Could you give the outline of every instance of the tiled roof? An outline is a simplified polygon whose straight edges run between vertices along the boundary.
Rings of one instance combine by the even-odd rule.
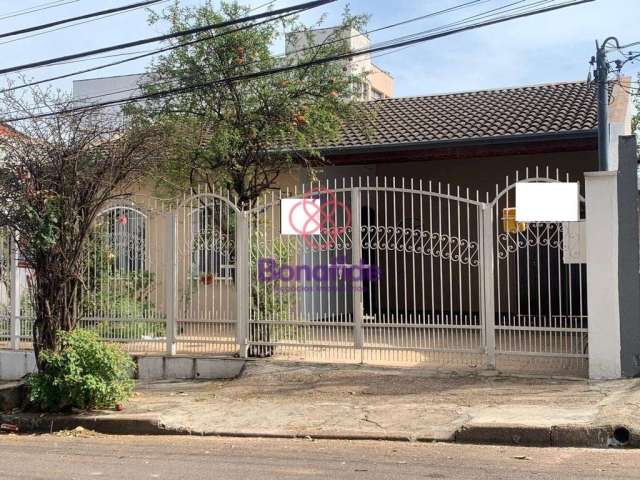
[[[339,140],[326,146],[331,149],[447,141],[481,139],[520,135],[528,135],[591,131],[597,127],[597,106],[594,83],[573,82],[427,96],[383,99],[364,103],[364,107],[372,114],[366,127],[359,122],[350,122],[344,127]]]

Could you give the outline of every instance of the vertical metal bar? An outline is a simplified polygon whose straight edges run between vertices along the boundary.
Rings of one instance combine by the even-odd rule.
[[[380,256],[381,243],[380,238],[381,229],[379,224],[382,217],[379,207],[379,198],[380,192],[378,188],[379,183],[377,175],[375,178],[375,228],[375,245],[376,265],[380,272],[381,267]],[[377,280],[377,298],[378,308],[375,314],[375,323],[383,322],[384,315],[382,307],[382,281],[381,274]],[[386,232],[386,224],[382,222],[383,232]],[[385,212],[385,222],[386,220],[386,210]]]
[[[438,240],[438,249],[437,253],[438,259],[439,282],[440,288],[440,317],[438,323],[439,325],[436,331],[438,334],[438,341],[444,344],[439,346],[445,349],[448,338],[445,328],[446,322],[444,303],[444,287],[443,266],[444,244],[443,240],[444,236],[442,224],[442,189],[441,182],[438,182],[438,204],[437,208],[438,218]]]
[[[236,341],[240,349],[239,354],[241,358],[246,358],[248,353],[247,342],[250,301],[249,278],[250,280],[249,259],[250,252],[249,247],[249,233],[247,212],[236,212],[236,321]]]
[[[483,275],[482,303],[483,307],[481,311],[482,318],[481,320],[484,325],[485,337],[485,368],[495,368],[495,321],[494,276],[494,253],[493,244],[494,240],[493,227],[493,213],[492,208],[488,205],[483,205],[481,214],[482,218],[482,225],[481,248],[482,252],[481,261],[481,268]]]
[[[431,307],[430,316],[430,320],[428,323],[435,324],[435,290],[434,261],[434,241],[433,218],[433,207],[432,203],[433,196],[432,183],[431,179],[428,184],[429,188],[429,193],[428,197],[429,201],[429,225],[428,229],[429,233],[429,251],[430,273]],[[430,347],[435,348],[437,339],[437,327],[430,326],[427,332],[429,339],[429,343]]]
[[[170,212],[167,218],[167,240],[168,250],[167,252],[168,260],[166,264],[165,292],[165,296],[167,304],[166,309],[166,351],[167,355],[172,356],[176,354],[176,325],[177,297],[176,299],[177,285],[176,277],[177,269],[176,232],[176,213]]]
[[[391,322],[390,305],[391,301],[390,300],[389,265],[390,239],[389,241],[390,232],[395,235],[395,224],[392,224],[390,229],[389,227],[388,208],[388,204],[387,197],[388,199],[387,184],[387,177],[384,177],[383,181],[384,203],[384,224],[385,239],[384,237],[385,245],[385,282],[386,304],[386,317],[385,322]]]
[[[361,192],[359,188],[351,188],[351,195],[352,225],[352,266],[359,266],[362,262],[362,243],[361,220],[361,200],[360,196]],[[363,319],[363,293],[361,288],[352,280],[353,321],[354,335],[354,346],[361,349],[363,345],[363,329],[362,325]]]
[[[20,308],[20,290],[18,270],[18,250],[16,242],[12,235],[10,242],[10,256],[9,260],[10,264],[10,281],[11,285],[10,298],[10,348],[13,350],[19,350],[20,344],[21,325]]]

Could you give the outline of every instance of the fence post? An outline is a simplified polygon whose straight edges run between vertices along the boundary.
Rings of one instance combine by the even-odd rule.
[[[637,168],[637,151],[635,136],[620,136],[618,140],[617,158],[612,157],[619,170],[612,171],[585,172],[587,288],[588,346],[589,378],[594,379],[614,379],[622,377],[634,378],[640,374],[640,326],[638,321],[639,295],[638,215]]]
[[[177,271],[176,212],[170,212],[167,217],[167,221],[166,242],[167,248],[165,276],[166,321],[166,354],[172,356],[176,354],[176,323],[177,301]]]
[[[362,243],[361,220],[361,206],[360,189],[354,187],[351,192],[352,241],[352,266],[356,266],[362,264]],[[362,289],[364,282],[359,287],[352,279],[353,322],[354,346],[361,349],[364,343],[363,332],[363,294]]]
[[[236,252],[235,256],[236,270],[236,341],[239,346],[239,357],[246,358],[248,354],[248,347],[247,343],[251,293],[249,284],[250,278],[250,257],[248,217],[246,212],[236,211]]]
[[[483,328],[482,332],[484,335],[483,341],[485,356],[485,368],[494,369],[496,365],[495,350],[495,306],[494,283],[494,251],[493,212],[491,206],[487,204],[483,204],[481,212],[481,268],[482,274],[481,303],[482,307],[481,312],[481,316]]]
[[[11,350],[19,350],[20,346],[21,330],[20,303],[20,287],[18,265],[18,250],[16,242],[12,235],[10,242],[10,256],[9,260],[10,272],[10,346]]]

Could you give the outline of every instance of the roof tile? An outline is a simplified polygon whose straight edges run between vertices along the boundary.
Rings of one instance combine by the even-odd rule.
[[[361,105],[371,114],[371,122],[363,128],[358,121],[346,124],[339,139],[324,147],[333,148],[408,143],[436,142],[445,140],[476,139],[491,137],[589,131],[597,128],[597,104],[594,83],[572,82],[440,95],[394,98],[366,102]]]

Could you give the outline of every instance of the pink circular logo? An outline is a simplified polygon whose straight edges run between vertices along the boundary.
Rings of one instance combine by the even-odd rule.
[[[303,238],[305,245],[315,250],[328,250],[335,245],[340,235],[344,234],[351,224],[351,211],[344,203],[337,200],[335,192],[328,189],[319,187],[307,191],[289,212],[289,222],[292,229]],[[338,225],[338,212],[342,210],[342,226]],[[295,222],[294,217],[301,214],[296,212],[302,212],[302,222]]]

